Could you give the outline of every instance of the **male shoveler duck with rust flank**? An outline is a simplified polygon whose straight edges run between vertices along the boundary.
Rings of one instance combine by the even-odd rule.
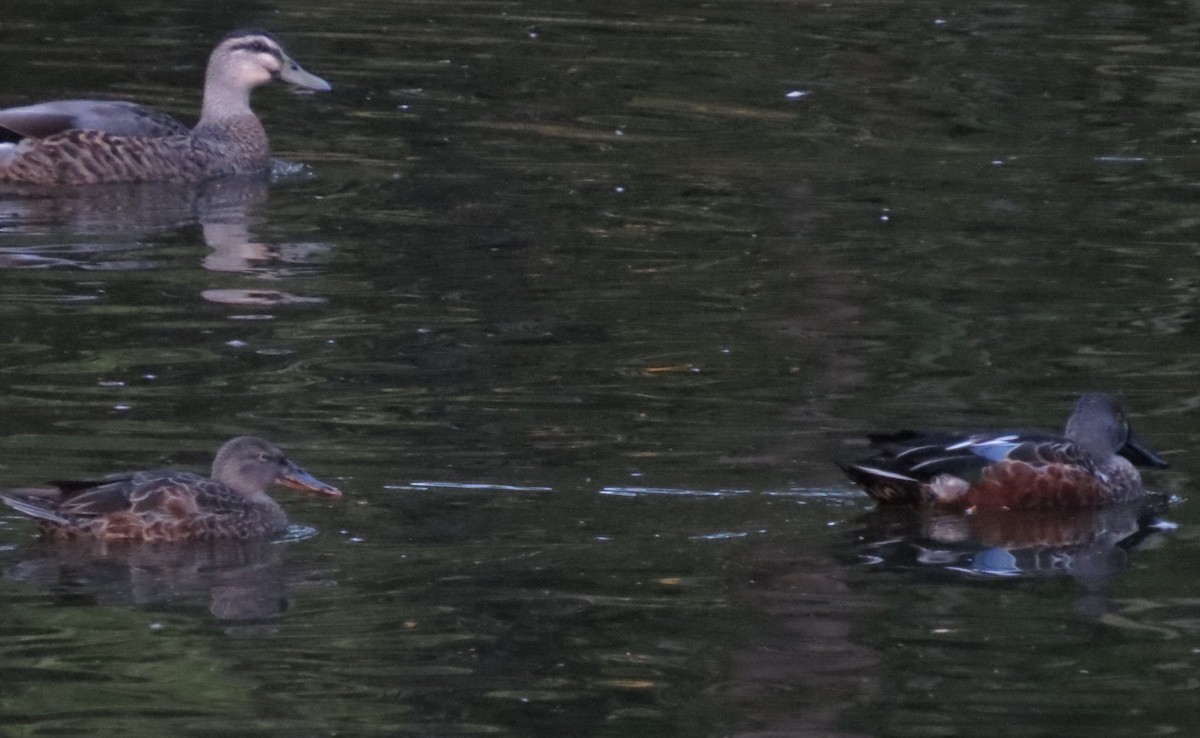
[[[958,434],[905,431],[869,436],[877,455],[859,462],[838,465],[878,503],[959,508],[1059,509],[1088,508],[1138,499],[1145,492],[1136,465],[1164,468],[1169,464],[1136,437],[1118,401],[1108,394],[1083,394],[1069,419],[1063,436],[1024,432],[994,432]]]
[[[54,482],[50,488],[10,490],[0,495],[0,501],[35,519],[45,538],[145,541],[152,542],[267,538],[285,531],[288,521],[284,510],[265,491],[275,483],[334,499],[341,496],[340,490],[319,480],[288,459],[278,447],[262,439],[239,436],[223,444],[213,461],[211,478],[195,473],[171,471],[146,471],[113,475],[98,480]]]

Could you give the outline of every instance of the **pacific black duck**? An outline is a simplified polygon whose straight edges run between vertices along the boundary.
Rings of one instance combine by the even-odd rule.
[[[330,91],[329,83],[303,70],[284,50],[273,34],[257,30],[240,30],[227,35],[212,52],[207,67],[201,117],[191,130],[167,114],[129,102],[86,100],[63,100],[0,110],[0,181],[58,185],[159,181],[196,182],[224,175],[264,172],[270,167],[268,140],[263,126],[250,107],[250,92],[276,78],[311,91]]]

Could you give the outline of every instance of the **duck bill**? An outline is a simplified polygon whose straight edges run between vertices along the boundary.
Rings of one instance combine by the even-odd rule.
[[[283,57],[282,66],[278,74],[280,79],[297,87],[315,91],[326,92],[332,89],[331,85],[324,80],[303,70],[295,61],[288,57]]]
[[[338,488],[323,482],[293,463],[289,462],[284,474],[279,477],[278,482],[282,486],[310,493],[319,496],[334,498],[340,498],[343,494]]]
[[[1140,439],[1130,432],[1125,445],[1117,452],[1135,465],[1159,468],[1169,468],[1169,463],[1158,454],[1145,445]]]

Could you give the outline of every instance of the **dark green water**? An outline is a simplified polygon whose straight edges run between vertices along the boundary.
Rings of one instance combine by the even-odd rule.
[[[8,2],[0,29],[0,105],[85,96],[131,97],[186,117],[198,109],[202,63],[216,38],[238,25],[269,26],[304,66],[334,84],[330,95],[255,94],[281,166],[273,184],[226,182],[198,189],[112,188],[64,195],[0,192],[0,487],[163,464],[203,469],[222,440],[246,432],[270,438],[347,495],[335,504],[279,493],[297,525],[285,543],[93,553],[40,546],[18,515],[0,515],[0,735],[512,736],[1187,736],[1200,717],[1197,513],[1189,503],[1197,461],[1200,127],[1199,19],[1191,5],[838,2],[215,2],[168,9],[157,3]],[[1175,498],[1159,530],[1114,546],[1139,527],[1135,511],[1032,521],[909,519],[877,515],[830,462],[856,454],[861,430],[909,425],[1060,427],[1078,391],[1119,391],[1143,437],[1175,464],[1150,484]]]

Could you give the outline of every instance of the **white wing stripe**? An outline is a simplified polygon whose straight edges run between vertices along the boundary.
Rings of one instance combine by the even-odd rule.
[[[863,465],[853,465],[854,468],[871,475],[892,479],[914,482],[920,481],[915,478],[894,472],[867,466]]]

